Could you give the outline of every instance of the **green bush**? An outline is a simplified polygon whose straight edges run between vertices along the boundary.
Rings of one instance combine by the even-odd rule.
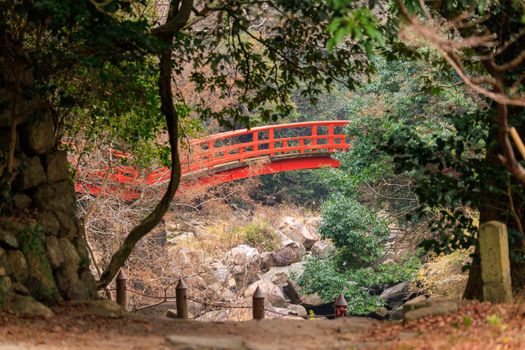
[[[238,228],[234,228],[234,233],[239,235],[242,240],[247,244],[256,248],[261,251],[271,251],[279,248],[280,241],[275,232],[271,226],[268,222],[262,220],[258,220],[251,223],[243,227]]]
[[[320,234],[325,238],[331,239],[337,247],[341,249],[341,257],[346,265],[358,267],[371,263],[375,261],[382,256],[383,248],[382,242],[388,237],[388,228],[386,222],[378,217],[374,211],[361,204],[354,198],[348,197],[341,195],[336,195],[323,204],[321,212],[322,220],[319,230]]]
[[[383,288],[404,281],[411,281],[415,280],[419,266],[419,261],[417,257],[412,258],[401,264],[391,263],[368,268],[359,268],[355,269],[341,270],[337,257],[327,258],[328,259],[314,258],[310,258],[306,260],[304,273],[299,277],[292,276],[307,294],[316,293],[327,303],[334,302],[338,295],[342,292],[347,300],[349,314],[360,315],[367,314],[374,311],[383,304],[377,295],[371,295],[370,290],[377,288]]]

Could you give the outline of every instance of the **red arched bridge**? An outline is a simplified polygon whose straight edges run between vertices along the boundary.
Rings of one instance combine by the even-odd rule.
[[[249,177],[286,171],[327,167],[339,167],[339,162],[331,156],[334,152],[347,150],[350,146],[347,142],[343,128],[349,121],[342,120],[338,121],[319,121],[265,126],[222,133],[190,141],[188,147],[182,149],[181,154],[182,175],[184,182],[183,186],[190,184],[205,185],[215,185]],[[89,193],[93,195],[100,195],[104,186],[104,192],[111,193],[118,192],[121,199],[132,199],[140,197],[140,186],[150,186],[169,181],[170,168],[162,168],[146,173],[133,166],[115,166],[108,175],[107,170],[85,174],[85,178],[99,181],[77,182],[75,186],[77,192]],[[114,150],[114,156],[124,158],[128,155]],[[102,186],[103,179],[109,182]]]

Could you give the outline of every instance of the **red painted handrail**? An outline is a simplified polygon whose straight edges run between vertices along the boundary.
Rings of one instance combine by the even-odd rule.
[[[313,156],[320,153],[330,153],[347,150],[350,146],[347,142],[343,127],[350,122],[342,119],[337,121],[317,121],[287,124],[272,125],[215,134],[205,138],[190,141],[188,150],[181,153],[181,163],[183,176],[206,171],[213,173],[213,169],[223,165],[239,163],[244,163],[251,160],[279,156],[291,157],[295,154],[303,157],[309,154]],[[170,168],[158,168],[144,178],[136,167],[130,166],[118,166],[113,169],[109,177],[110,180],[129,185],[152,185],[168,181],[170,177]],[[77,183],[75,187],[78,192],[87,192],[97,196],[101,189],[93,185],[84,185]],[[91,178],[105,178],[108,170],[86,174]],[[126,158],[130,156],[119,151],[114,154],[120,158]]]

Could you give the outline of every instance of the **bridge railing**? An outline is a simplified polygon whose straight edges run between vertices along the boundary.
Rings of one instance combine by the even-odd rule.
[[[267,126],[222,133],[204,139],[196,140],[190,143],[190,150],[183,158],[182,164],[183,172],[188,173],[210,169],[216,166],[230,163],[241,162],[262,157],[270,157],[297,154],[318,153],[330,153],[340,150],[346,150],[350,147],[346,140],[346,135],[343,130],[348,121],[344,120],[336,121],[317,121]]]
[[[183,175],[212,169],[217,166],[248,161],[264,157],[286,156],[296,154],[331,153],[342,150],[346,150],[350,147],[346,140],[346,136],[343,130],[348,121],[317,121],[267,126],[239,130],[217,134],[201,139],[190,141],[189,149],[181,151],[181,163]],[[88,178],[103,179],[108,175],[108,179],[112,181],[131,185],[140,184],[152,185],[168,181],[170,177],[170,169],[165,167],[157,169],[148,174],[142,174],[135,166],[116,166],[111,170],[96,171],[88,174]],[[77,192],[88,192],[98,195],[99,185],[77,184]],[[123,152],[115,151],[113,155],[120,159],[130,156]],[[82,191],[81,186],[87,188]]]

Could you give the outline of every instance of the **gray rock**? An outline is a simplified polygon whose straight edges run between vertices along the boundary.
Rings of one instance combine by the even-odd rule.
[[[68,176],[68,167],[67,152],[63,150],[58,150],[46,156],[46,170],[47,178],[49,182],[55,182],[67,180]]]
[[[283,308],[270,305],[268,305],[265,314],[265,318],[270,319],[275,319],[279,318],[288,319],[294,319],[298,320],[302,319],[301,317],[297,315],[297,311],[291,310],[287,308]]]
[[[14,195],[13,199],[15,207],[20,210],[26,209],[30,207],[32,202],[32,199],[28,196],[24,194],[18,193]]]
[[[56,273],[56,280],[60,290],[67,300],[81,300],[87,298],[86,290],[84,290],[83,285],[78,274],[80,258],[73,244],[66,238],[60,238],[58,242],[63,258],[63,262],[57,270]]]
[[[230,270],[238,285],[243,285],[245,282],[252,283],[258,279],[257,274],[260,256],[259,252],[254,248],[243,244],[235,247],[226,253],[223,261],[229,270]]]
[[[386,319],[389,315],[389,314],[388,310],[384,307],[378,307],[373,313],[377,318],[382,319]]]
[[[122,307],[115,302],[110,300],[90,300],[86,301],[81,301],[76,304],[78,304],[86,306],[86,314],[91,315],[108,318],[121,318],[125,316],[126,312]]]
[[[40,158],[35,156],[36,157],[32,157],[24,159],[20,167],[20,172],[17,181],[18,189],[23,191],[40,185],[46,182],[46,175],[43,167],[41,163]]]
[[[299,277],[304,273],[304,263],[300,261],[299,263],[295,263],[289,266],[281,267],[273,267],[265,274],[260,278],[269,281],[279,286],[287,284],[290,280],[292,276]]]
[[[18,250],[7,251],[7,257],[10,275],[13,277],[15,281],[19,282],[24,283],[29,276],[29,272],[27,263],[23,253]]]
[[[305,304],[313,306],[318,306],[324,304],[324,302],[320,296],[316,293],[312,294],[301,296],[301,300],[303,304]]]
[[[320,238],[315,229],[311,226],[302,223],[298,220],[292,217],[283,217],[279,226],[279,230],[283,232],[287,236],[291,239],[300,243],[307,249],[310,249]]]
[[[411,299],[403,304],[403,310],[406,311],[420,307],[427,304],[427,297],[423,295],[419,295],[421,296],[416,296],[415,298]]]
[[[54,313],[47,307],[41,303],[29,296],[16,295],[13,299],[8,305],[8,311],[20,317],[35,317],[50,318],[54,316]]]
[[[63,212],[54,212],[55,215],[60,225],[59,233],[59,237],[64,237],[70,240],[74,239],[77,235],[78,230],[76,218],[69,213]]]
[[[176,309],[168,309],[166,313],[166,317],[176,319],[178,318],[177,314]]]
[[[272,253],[272,259],[275,266],[287,266],[297,262],[301,261],[302,257],[301,252],[297,249],[295,249],[289,246],[280,249]]]
[[[13,291],[13,284],[10,278],[10,277],[5,275],[5,269],[2,267],[0,267],[1,272],[4,274],[0,276],[0,307],[1,307],[4,301],[9,298]]]
[[[63,181],[54,183],[38,186],[33,197],[34,203],[38,209],[49,210],[55,212],[70,213],[74,213],[76,209],[75,193],[74,192],[73,184],[68,181]]]
[[[37,216],[36,220],[42,231],[44,233],[47,235],[57,235],[60,229],[60,224],[53,212],[49,211],[41,211]]]
[[[435,302],[431,303],[427,306],[425,306],[408,311],[404,313],[404,319],[408,321],[417,319],[429,316],[438,315],[444,315],[450,313],[456,312],[458,309],[458,302],[449,301],[447,302]]]
[[[7,249],[18,249],[19,246],[18,241],[14,235],[7,231],[0,229],[0,246],[1,246]]]
[[[22,145],[26,147],[28,152],[39,155],[40,154],[45,154],[53,148],[56,142],[53,122],[50,117],[46,114],[44,118],[37,120],[33,123],[28,123],[23,126],[22,136],[23,140]]]
[[[245,244],[242,244],[235,247],[228,251],[225,255],[225,261],[230,264],[237,265],[244,265],[258,262],[260,255],[257,249]]]
[[[402,306],[398,307],[390,312],[390,320],[395,321],[403,320],[404,316],[403,307]]]
[[[57,240],[59,245],[62,253],[64,264],[77,268],[80,262],[80,258],[74,245],[66,238],[61,238]]]
[[[21,295],[30,295],[30,293],[28,289],[22,284],[18,282],[14,282],[12,286],[14,292]]]
[[[283,293],[279,287],[272,283],[266,280],[259,280],[249,286],[246,290],[244,294],[245,298],[251,298],[258,286],[260,288],[264,295],[267,301],[272,305],[278,307],[286,307],[287,303]]]
[[[307,314],[307,313],[306,309],[302,306],[300,305],[292,304],[287,307],[287,309],[292,313],[300,317],[305,318],[306,318]]]
[[[266,271],[272,267],[276,266],[275,262],[273,258],[273,252],[263,252],[261,255],[261,257],[259,263],[259,267],[262,271]]]
[[[220,261],[214,261],[211,265],[212,271],[218,281],[223,283],[227,281],[231,278],[231,274],[228,268]]]
[[[386,303],[394,305],[397,304],[401,305],[406,291],[408,288],[409,284],[406,282],[401,282],[387,289],[386,289],[381,293],[380,298],[386,302]]]
[[[206,297],[210,299],[212,298],[215,299],[225,302],[230,302],[236,299],[236,295],[225,285],[218,282],[216,282],[209,286],[206,290]]]
[[[57,238],[53,236],[48,236],[46,239],[46,249],[48,258],[52,268],[56,269],[57,268],[61,266],[64,261],[64,259],[59,242]]]
[[[95,278],[89,269],[82,271],[79,273],[79,277],[82,288],[88,300],[89,299],[95,299],[97,296],[97,291],[96,282]]]
[[[290,281],[281,287],[285,295],[291,302],[296,303],[300,303],[302,302],[300,296],[301,288],[294,281]]]
[[[56,302],[59,298],[58,290],[53,276],[51,267],[47,258],[44,254],[36,254],[33,252],[29,252],[24,255],[28,266],[29,274],[28,278],[25,284],[28,288],[33,296],[39,300],[51,302]]]
[[[2,248],[0,246],[0,267],[2,267],[6,265],[7,263],[7,255],[6,251]]]

